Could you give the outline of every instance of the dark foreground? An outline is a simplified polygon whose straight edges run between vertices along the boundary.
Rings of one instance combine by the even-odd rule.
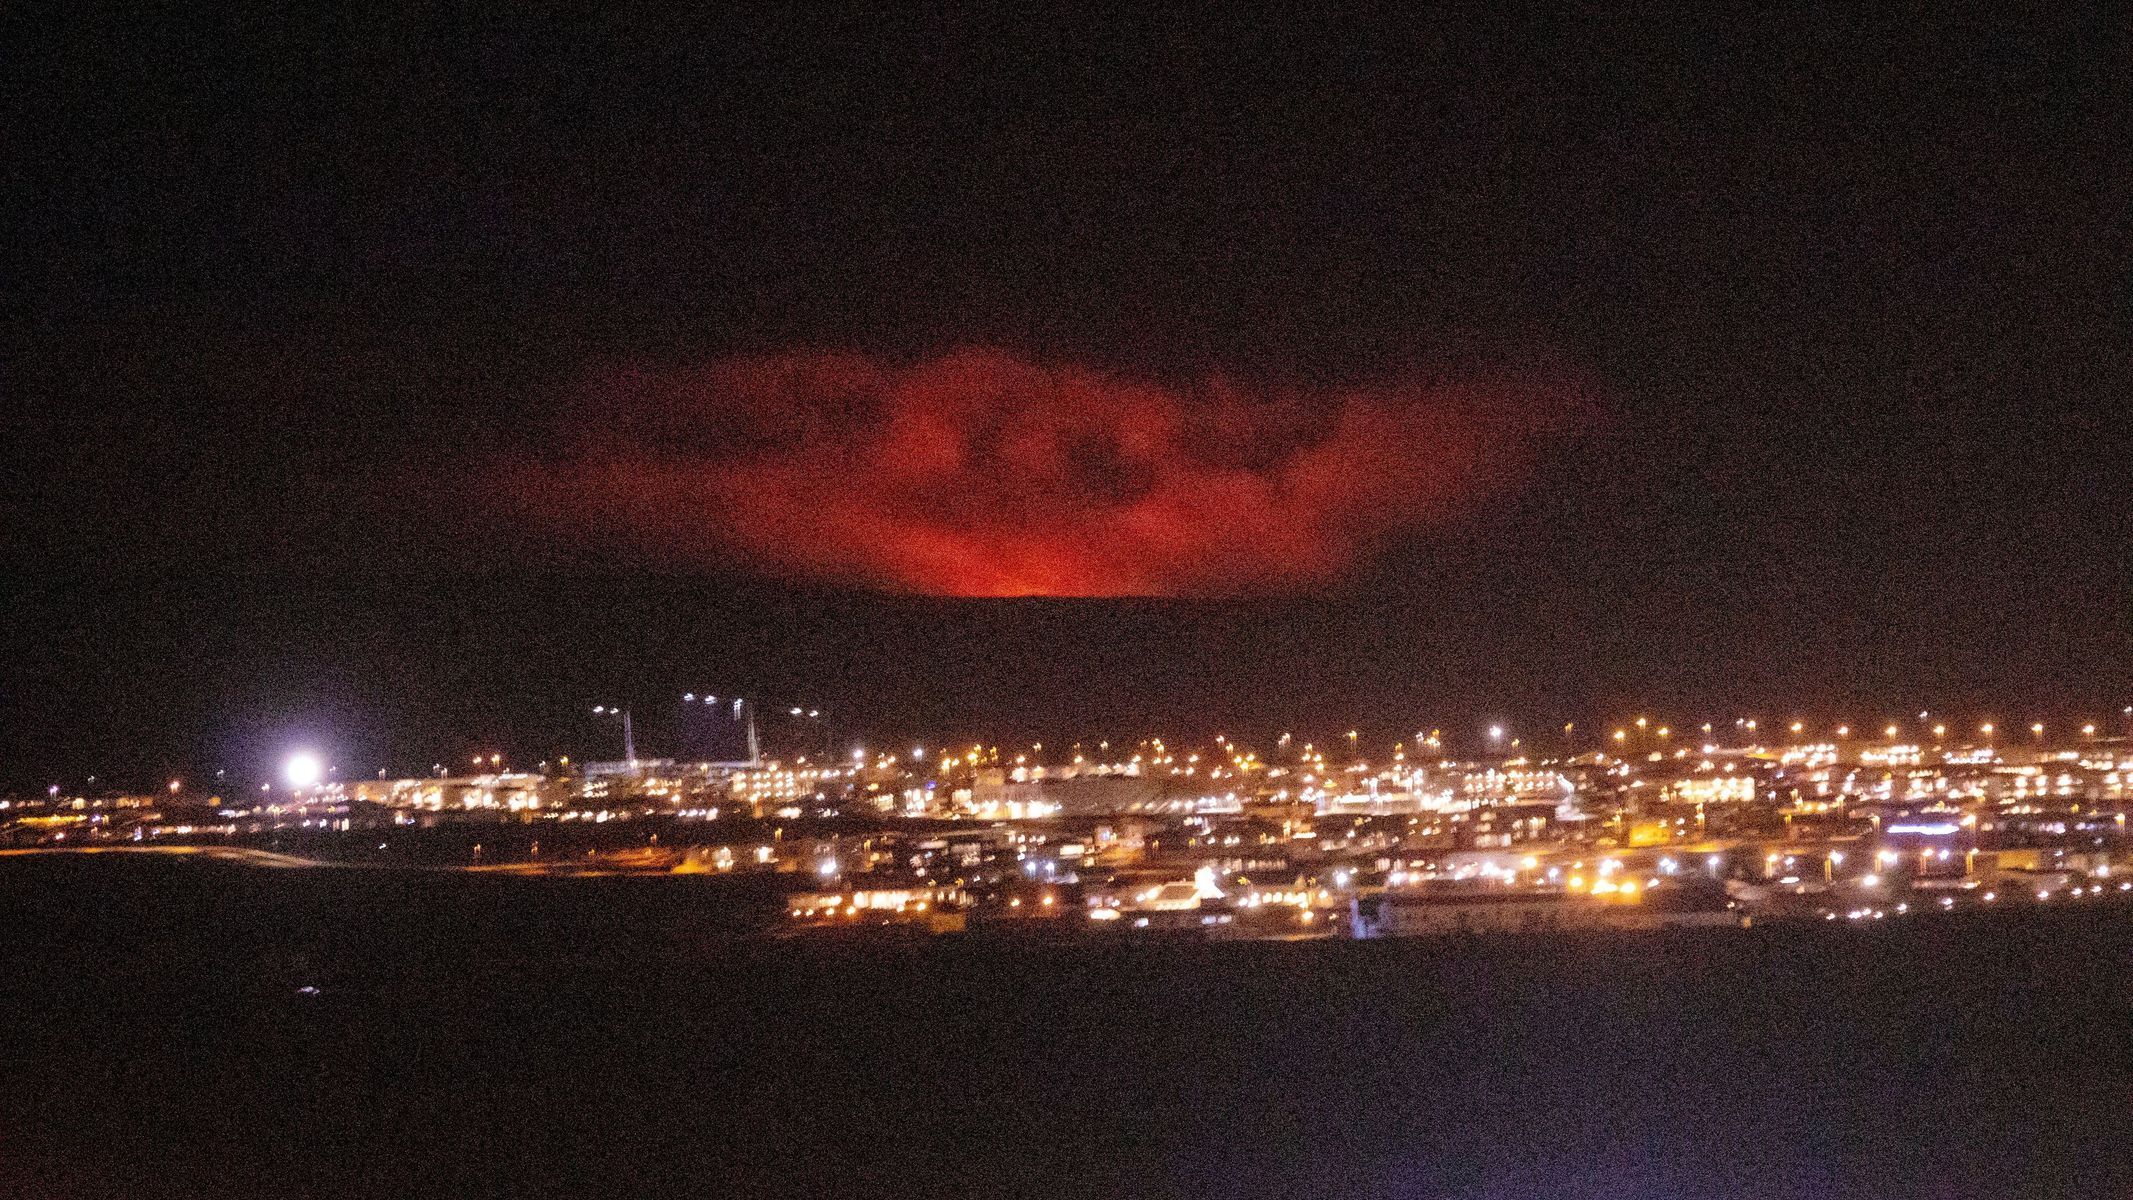
[[[2133,912],[2107,907],[1920,918],[1900,923],[1468,943],[1044,944],[958,939],[891,945],[735,944],[722,936],[711,893],[680,880],[529,881],[109,859],[0,862],[0,1196],[966,1196],[1981,1197],[2133,1194],[2133,1146],[2121,1128],[2133,1096]]]

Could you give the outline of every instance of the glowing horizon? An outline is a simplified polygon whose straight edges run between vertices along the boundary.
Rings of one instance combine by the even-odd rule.
[[[519,480],[514,491],[543,525],[697,561],[737,561],[774,576],[936,596],[974,598],[1223,596],[1298,592],[1335,582],[1394,533],[1463,512],[1530,458],[1531,432],[1572,401],[1567,389],[1405,379],[1341,388],[1247,388],[1217,377],[1175,387],[1081,366],[1040,365],[999,349],[963,349],[899,364],[855,354],[800,352],[729,360],[690,372],[623,371],[602,380],[582,424],[589,448],[558,470]]]

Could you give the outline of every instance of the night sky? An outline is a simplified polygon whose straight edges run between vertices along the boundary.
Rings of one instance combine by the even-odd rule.
[[[14,5],[0,19],[5,128],[6,632],[0,775],[10,786],[259,771],[299,740],[366,774],[497,748],[518,760],[615,751],[591,704],[635,704],[652,754],[681,690],[738,692],[832,712],[831,740],[1363,731],[1373,739],[1500,718],[1531,730],[1635,714],[1880,721],[1902,714],[2099,719],[2133,700],[2126,137],[2133,57],[2123,13],[2060,4],[1789,18],[1412,16],[1396,23],[1032,11],[585,20],[517,4],[391,23],[289,13]]]

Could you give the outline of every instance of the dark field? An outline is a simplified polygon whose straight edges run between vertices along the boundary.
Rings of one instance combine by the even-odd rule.
[[[2133,1193],[2133,1150],[2122,1127],[2133,1101],[2133,912],[2107,907],[1644,936],[1446,942],[1186,945],[965,940],[853,945],[732,943],[719,916],[733,898],[688,880],[523,880],[336,870],[273,871],[136,859],[0,861],[0,1195],[8,1196],[1404,1196],[2115,1196]]]

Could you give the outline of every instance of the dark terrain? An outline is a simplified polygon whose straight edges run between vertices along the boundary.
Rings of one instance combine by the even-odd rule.
[[[2114,907],[1934,916],[1858,927],[1799,926],[1619,937],[1227,945],[966,939],[840,944],[739,942],[726,935],[731,895],[684,880],[520,880],[380,871],[270,870],[138,859],[0,861],[0,1194],[8,1197],[479,1196],[988,1196],[1935,1197],[2124,1195],[2133,1190],[2133,1151],[2119,1127],[2133,1097],[2133,913]]]

